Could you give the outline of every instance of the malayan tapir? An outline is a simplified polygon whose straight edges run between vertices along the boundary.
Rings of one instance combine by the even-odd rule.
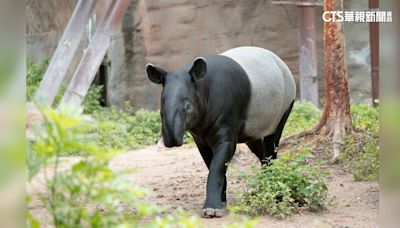
[[[263,164],[276,157],[276,150],[286,121],[291,111],[296,95],[296,89],[293,77],[288,67],[276,54],[263,48],[247,46],[234,48],[220,54],[207,55],[195,58],[193,61],[174,71],[169,71],[149,63],[146,67],[148,78],[154,83],[162,85],[161,103],[162,135],[166,147],[182,146],[185,130],[190,132],[209,171],[207,182],[205,203],[201,213],[202,217],[221,217],[225,214],[227,182],[226,178],[227,164],[234,155],[237,143],[246,143],[251,150]]]

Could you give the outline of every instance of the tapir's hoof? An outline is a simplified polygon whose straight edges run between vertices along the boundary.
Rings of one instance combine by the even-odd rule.
[[[216,217],[218,218],[223,217],[226,213],[226,209],[224,208],[220,209],[208,208],[204,208],[203,210],[202,208],[201,216],[204,218],[212,218]]]

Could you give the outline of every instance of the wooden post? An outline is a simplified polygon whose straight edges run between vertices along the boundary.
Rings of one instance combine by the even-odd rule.
[[[35,101],[45,105],[51,106],[54,100],[62,82],[68,69],[85,31],[85,27],[89,17],[91,14],[96,4],[97,0],[80,0],[77,4],[59,43],[56,49],[44,76],[35,95]]]
[[[74,106],[80,106],[97,72],[110,45],[111,37],[121,23],[123,16],[131,0],[112,0],[95,33],[81,60],[61,101],[61,106],[66,104]]]

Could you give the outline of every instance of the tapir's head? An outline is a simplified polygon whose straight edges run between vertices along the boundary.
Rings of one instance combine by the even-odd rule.
[[[200,57],[195,59],[193,63],[187,65],[175,71],[169,72],[157,66],[151,64],[147,64],[146,67],[148,78],[154,83],[162,85],[163,87],[161,98],[162,133],[165,146],[169,147],[180,146],[183,144],[183,138],[185,130],[193,128],[198,121],[199,117],[199,112],[200,106],[196,89],[196,84],[206,75],[207,69],[207,64],[203,58]]]

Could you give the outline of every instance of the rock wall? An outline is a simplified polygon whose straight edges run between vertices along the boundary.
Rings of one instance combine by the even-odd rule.
[[[26,30],[27,50],[27,56],[28,62],[38,63],[51,57],[57,45],[58,41],[61,37],[62,33],[68,22],[69,18],[72,13],[75,1],[75,0],[54,1],[50,0],[28,0],[26,8],[26,22],[27,26]]]
[[[26,18],[27,62],[30,63],[40,63],[46,60],[50,60],[66,27],[75,7],[77,0],[28,0],[26,6]],[[65,81],[67,81],[71,78],[78,63],[88,42],[89,31],[86,31],[82,38],[81,42],[71,64],[71,68],[67,73]],[[97,24],[99,19],[103,15],[105,7],[106,7],[109,1],[107,0],[98,0],[94,11],[96,15],[91,18],[97,18]]]
[[[136,111],[138,108],[158,109],[157,95],[159,97],[159,88],[149,83],[144,69],[146,62],[146,48],[144,44],[143,31],[145,26],[143,19],[145,12],[143,2],[136,0],[132,0],[123,19],[121,29],[114,37],[108,54],[111,61],[111,70],[107,87],[107,95],[108,103],[112,105],[121,106],[128,100]]]
[[[298,36],[297,11],[295,6],[278,5],[272,4],[270,0],[136,0],[132,0],[125,16],[119,32],[113,37],[111,47],[108,54],[111,64],[107,87],[107,99],[109,104],[120,106],[127,100],[137,109],[142,108],[157,109],[159,105],[160,87],[150,83],[144,69],[146,63],[151,62],[171,70],[175,69],[201,55],[221,52],[234,47],[248,45],[263,47],[274,51],[286,62],[298,82]],[[27,4],[28,18],[28,59],[35,62],[45,57],[50,58],[72,11],[75,1],[31,0]],[[345,24],[351,95],[354,100],[363,101],[370,96],[369,55],[369,45],[368,24],[352,23]],[[316,20],[317,26],[318,73],[319,79],[320,97],[324,98],[324,76],[322,34],[322,8],[319,7]],[[367,1],[350,0],[345,2],[345,9],[366,9]],[[96,10],[99,18],[107,0],[101,0]]]
[[[138,1],[133,19],[130,24],[124,23],[122,27],[122,34],[118,35],[114,41],[114,48],[110,52],[113,59],[123,58],[112,64],[113,73],[111,77],[114,82],[109,89],[109,103],[121,105],[122,100],[129,99],[136,109],[142,107],[154,109],[159,106],[160,87],[150,83],[145,72],[144,66],[148,61],[171,70],[175,69],[201,55],[222,52],[233,47],[251,45],[263,47],[274,51],[286,61],[294,74],[298,74],[297,59],[297,51],[298,47],[296,13],[287,8],[271,4],[270,1],[248,0],[233,1],[229,0],[210,1],[180,0],[163,1],[159,0]],[[127,56],[123,54],[127,47],[132,50],[133,56]],[[123,38],[130,37],[130,41]],[[128,28],[131,24],[136,26]]]
[[[356,102],[364,102],[371,103],[371,82],[370,55],[369,32],[369,27],[368,23],[345,23],[345,27],[346,41],[347,62],[350,91],[352,100]],[[345,1],[344,6],[345,10],[362,10],[360,11],[368,10],[368,1],[358,1],[354,0],[352,1]]]

